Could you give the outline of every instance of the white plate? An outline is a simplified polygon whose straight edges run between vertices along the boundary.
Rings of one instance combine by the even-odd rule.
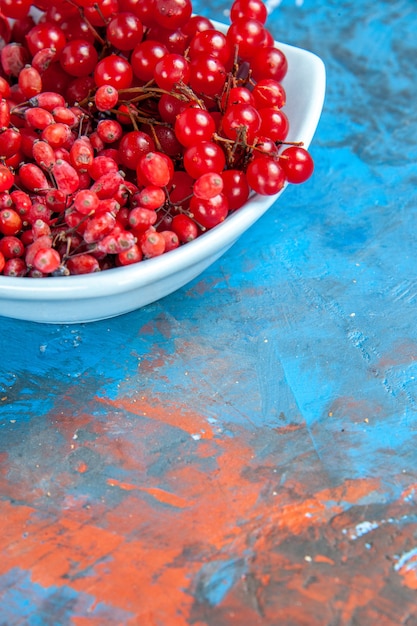
[[[132,265],[87,275],[37,279],[33,278],[16,278],[0,276],[0,315],[17,319],[47,323],[74,323],[95,321],[112,317],[132,311],[156,301],[180,288],[195,278],[227,251],[245,231],[263,215],[284,190],[274,196],[254,196],[240,209],[231,215],[222,223],[193,241],[164,255]],[[314,54],[299,48],[276,42],[276,46],[284,52],[288,61],[288,72],[283,82],[287,96],[285,110],[290,122],[288,141],[303,141],[305,148],[310,145],[321,115],[325,93],[325,69],[322,60]],[[217,28],[225,32],[226,26],[213,22]]]

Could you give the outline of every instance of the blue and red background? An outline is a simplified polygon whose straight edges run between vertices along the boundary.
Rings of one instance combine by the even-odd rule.
[[[417,139],[415,39],[417,14],[412,0],[369,3],[271,0],[268,25],[275,39],[311,50],[325,61],[328,82],[324,111],[311,147],[316,173],[305,185],[289,187],[279,201],[228,253],[191,284],[155,304],[119,318],[91,324],[52,326],[0,319],[0,421],[0,624],[10,626],[341,626],[414,626],[417,622],[417,323]],[[227,22],[227,2],[194,0],[194,11]]]

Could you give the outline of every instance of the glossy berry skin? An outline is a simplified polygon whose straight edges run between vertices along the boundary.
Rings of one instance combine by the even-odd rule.
[[[47,48],[52,48],[56,50],[58,56],[60,55],[66,44],[66,39],[65,34],[59,26],[55,24],[45,22],[41,22],[33,27],[26,36],[26,43],[32,56],[37,52]]]
[[[149,258],[159,256],[165,252],[165,240],[164,236],[160,233],[152,229],[149,229],[143,234],[140,239],[140,247],[144,255]]]
[[[23,45],[13,42],[7,44],[2,48],[0,53],[1,65],[6,76],[18,77],[20,72],[30,60],[29,55],[26,49]]]
[[[87,254],[82,254],[69,258],[66,262],[66,266],[68,270],[71,275],[75,275],[90,274],[95,272],[100,271],[100,266],[98,261],[93,255],[85,253]]]
[[[260,129],[261,125],[261,118],[259,113],[252,105],[246,104],[234,104],[236,105],[229,106],[223,117],[222,124],[222,130],[226,137],[233,140],[243,136],[249,143],[253,140]]]
[[[259,131],[260,134],[269,138],[273,141],[284,141],[287,137],[289,129],[289,120],[282,110],[271,107],[267,107],[259,110],[259,113],[261,120]]]
[[[234,0],[230,10],[230,18],[231,22],[237,21],[238,19],[247,18],[256,20],[263,24],[266,22],[268,14],[266,6],[262,0]]]
[[[117,0],[95,0],[95,2],[89,2],[89,6],[86,7],[84,13],[85,18],[95,27],[104,27],[110,19],[117,13],[119,8]]]
[[[251,60],[252,58],[263,44],[265,35],[263,24],[257,20],[244,17],[238,19],[231,24],[227,33],[227,38],[230,44],[233,48],[237,45],[238,49],[238,53],[239,57],[245,60]]]
[[[190,68],[189,83],[191,88],[199,95],[210,96],[212,97],[221,95],[225,82],[226,76],[226,69],[220,60],[213,56],[207,56],[202,54],[193,59],[190,64]]]
[[[137,173],[138,181],[143,185],[153,185],[161,187],[168,185],[172,177],[174,170],[173,161],[163,153],[151,151],[140,158],[136,171]]]
[[[223,179],[220,173],[212,172],[207,172],[201,175],[195,182],[193,186],[193,190],[194,196],[200,199],[204,200],[208,200],[221,193],[223,189],[224,183]]]
[[[8,167],[4,165],[0,165],[0,191],[8,191],[13,186],[15,178],[13,173]]]
[[[199,230],[197,224],[188,216],[184,214],[179,214],[174,216],[172,220],[172,231],[176,234],[178,238],[181,243],[187,243],[197,238],[199,234]]]
[[[21,19],[27,16],[32,4],[30,0],[0,0],[0,10],[3,14],[9,18],[16,19]]]
[[[281,108],[285,106],[286,102],[286,93],[284,87],[280,82],[270,78],[266,78],[258,81],[252,91],[253,100],[257,108],[272,107]]]
[[[290,146],[283,151],[280,156],[279,162],[286,175],[288,182],[295,184],[299,184],[304,182],[312,176],[314,169],[314,162],[307,150],[300,146]]]
[[[49,274],[57,270],[61,263],[61,258],[57,250],[50,248],[45,248],[47,249],[42,249],[37,252],[34,258],[33,263],[34,268],[40,271],[45,274]]]
[[[192,13],[192,5],[190,0],[155,0],[154,7],[154,14],[153,16],[158,25],[169,30],[175,30],[187,23]]]
[[[124,51],[128,51],[132,50],[141,42],[143,34],[143,26],[140,20],[135,14],[127,12],[122,12],[114,16],[107,25],[106,30],[107,39],[114,48]]]
[[[119,156],[121,164],[131,170],[136,170],[140,159],[143,155],[155,149],[155,144],[152,138],[147,134],[139,130],[135,130],[124,134],[119,143]]]
[[[178,115],[183,111],[191,105],[185,102],[174,96],[168,93],[166,94],[164,93],[158,102],[158,112],[160,116],[163,121],[169,124],[174,125]]]
[[[176,137],[181,144],[186,147],[190,147],[198,141],[209,141],[212,137],[215,130],[215,123],[212,117],[208,111],[195,107],[189,107],[177,116],[175,122],[174,129]]]
[[[126,89],[132,85],[133,75],[132,67],[128,61],[119,55],[115,54],[112,54],[99,61],[94,70],[94,80],[97,87],[108,84],[119,90],[122,89]]]
[[[229,208],[232,211],[241,208],[249,198],[250,190],[245,172],[234,169],[229,169],[222,172],[221,174],[223,181],[223,187],[222,191],[228,200]]]
[[[255,106],[255,101],[252,90],[251,91],[245,87],[240,86],[236,86],[225,91],[221,99],[221,110],[226,111],[228,107],[233,105],[240,104],[250,104],[251,106]]]
[[[175,84],[180,83],[188,84],[190,76],[190,70],[188,61],[182,55],[174,53],[169,53],[162,57],[155,66],[154,71],[154,78],[158,86],[168,92],[174,89]]]
[[[174,231],[168,230],[162,230],[164,231],[160,231],[160,233],[163,237],[165,241],[165,248],[164,252],[168,252],[175,249],[179,247],[180,243],[179,239],[177,235]]]
[[[288,65],[287,60],[282,51],[272,46],[265,46],[256,51],[251,60],[251,65],[252,75],[255,81],[259,81],[265,79],[272,79],[280,83],[285,77],[288,70]]]
[[[90,75],[96,66],[98,59],[98,54],[94,46],[91,42],[84,40],[73,40],[65,45],[60,55],[60,63],[63,70],[68,74],[75,77],[82,77]]]
[[[152,79],[154,75],[154,70],[156,65],[168,52],[167,47],[158,41],[148,39],[140,43],[135,47],[131,54],[130,61],[134,75],[141,80],[146,82]]]
[[[252,161],[248,167],[247,172],[247,180],[250,187],[257,193],[264,195],[274,195],[282,190],[286,182],[286,176],[284,171],[276,159],[272,159],[266,156],[263,156]]]
[[[18,78],[18,83],[19,87],[26,98],[29,99],[39,94],[42,90],[42,79],[40,74],[38,70],[31,66],[27,64],[20,72]]]
[[[5,208],[0,211],[0,233],[4,235],[16,235],[21,230],[23,223],[21,218],[15,210],[11,208]]]
[[[127,250],[118,253],[117,258],[117,265],[122,266],[130,265],[136,263],[140,262],[143,258],[143,253],[140,247],[135,243]]]
[[[221,63],[226,66],[232,61],[233,55],[233,49],[225,35],[219,31],[213,28],[212,28],[197,32],[192,39],[189,46],[189,54],[192,59],[196,58],[201,55],[218,58]]]
[[[226,160],[224,152],[216,143],[209,141],[205,141],[196,144],[188,148],[184,154],[184,166],[187,173],[192,177],[196,179],[207,172],[221,172],[225,168]]]
[[[107,84],[99,86],[95,94],[94,100],[97,110],[102,112],[109,111],[114,108],[117,104],[119,98],[119,94],[117,89],[111,85]]]
[[[25,251],[25,245],[19,237],[12,235],[5,235],[0,240],[0,253],[7,259],[23,256]]]
[[[224,194],[220,193],[210,198],[206,199],[199,198],[195,196],[191,199],[190,206],[190,211],[191,215],[200,226],[205,229],[210,229],[222,222],[228,216],[229,208],[227,198]]]
[[[6,261],[3,268],[3,275],[11,277],[22,277],[26,275],[28,270],[27,266],[25,262],[22,258],[18,257],[17,258],[13,258]]]

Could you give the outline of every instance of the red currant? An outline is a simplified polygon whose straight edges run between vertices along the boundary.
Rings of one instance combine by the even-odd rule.
[[[280,156],[279,162],[289,182],[298,184],[306,181],[313,174],[314,168],[314,163],[312,158],[306,149],[300,146],[290,146],[283,151]]]
[[[107,41],[117,49],[124,51],[131,51],[141,42],[143,34],[143,27],[141,21],[135,14],[127,12],[122,12],[113,17],[107,25],[106,30]]]
[[[247,171],[247,180],[250,187],[256,192],[263,195],[274,195],[280,191],[284,186],[286,181],[286,176],[284,170],[280,165],[276,159],[274,159],[264,156],[256,159],[249,164]]]

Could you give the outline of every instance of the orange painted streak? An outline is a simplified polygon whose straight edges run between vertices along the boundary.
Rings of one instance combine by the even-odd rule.
[[[117,408],[119,411],[124,410],[133,414],[142,416],[180,429],[190,434],[196,434],[200,435],[201,439],[211,439],[214,435],[211,425],[201,416],[182,407],[170,406],[168,411],[166,407],[162,407],[156,400],[154,404],[144,397],[131,399],[132,398],[119,398],[114,401],[107,398],[96,397],[96,401]]]
[[[147,493],[152,496],[158,501],[171,506],[179,508],[185,508],[190,506],[190,502],[187,500],[173,493],[157,488],[152,488],[140,487],[140,490]]]
[[[413,569],[408,569],[405,567],[400,569],[398,573],[402,576],[404,585],[413,590],[417,590],[417,574],[415,570]]]
[[[412,499],[413,500],[417,500],[417,483],[414,483],[410,485],[402,492],[402,500]]]
[[[123,490],[127,491],[131,491],[136,489],[139,488],[135,485],[128,483],[123,482],[116,479],[110,478],[108,478],[106,482],[107,482],[107,484],[113,487],[118,487]]]
[[[168,504],[174,507],[181,508],[187,507],[190,503],[185,499],[167,491],[156,487],[144,487],[126,483],[110,478],[106,482],[111,486],[116,486],[127,491],[138,490],[147,493],[152,496],[158,501],[165,504]]]
[[[313,560],[317,563],[323,563],[331,565],[335,565],[335,561],[332,559],[324,555],[319,554],[315,556]]]

